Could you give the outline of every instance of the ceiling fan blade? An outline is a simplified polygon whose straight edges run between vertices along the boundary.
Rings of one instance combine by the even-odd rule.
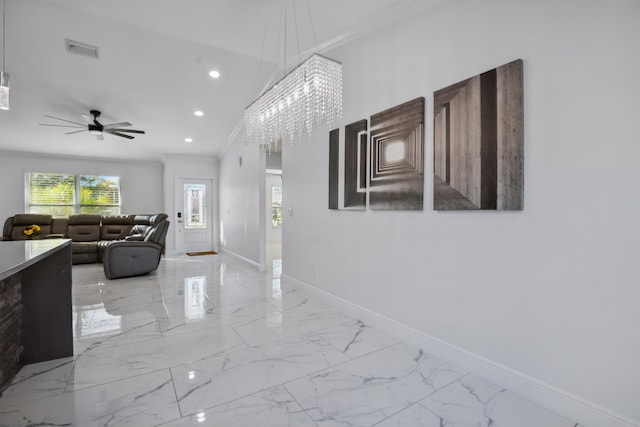
[[[104,129],[111,129],[118,128],[122,126],[131,126],[131,123],[127,122],[119,122],[121,123],[116,123],[108,124],[103,126]]]
[[[107,129],[105,126],[105,130],[110,130],[118,132],[123,132],[141,134],[145,134],[145,131],[140,130],[128,129],[121,129],[113,128]]]
[[[81,126],[84,126],[84,124],[60,118],[47,115],[44,116],[50,118],[54,119],[71,123]]]
[[[81,130],[68,132],[65,133],[65,135],[73,134],[87,131],[84,129]]]
[[[73,128],[86,129],[86,126],[77,126],[65,125],[47,124],[43,124],[41,123],[38,125],[43,126],[60,127]]]
[[[134,139],[134,137],[132,136],[121,133],[118,132],[112,129],[107,129],[103,132],[113,135],[123,137],[129,139]]]

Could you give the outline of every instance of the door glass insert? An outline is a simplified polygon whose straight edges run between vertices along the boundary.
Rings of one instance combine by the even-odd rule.
[[[206,228],[206,185],[204,184],[184,183],[185,211],[185,228],[189,229]]]

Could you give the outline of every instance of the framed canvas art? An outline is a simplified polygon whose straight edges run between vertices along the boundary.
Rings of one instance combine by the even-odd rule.
[[[434,210],[522,210],[524,202],[524,128],[523,89],[523,62],[519,59],[434,92]]]

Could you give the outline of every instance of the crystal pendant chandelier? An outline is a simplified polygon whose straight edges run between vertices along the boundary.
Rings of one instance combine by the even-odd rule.
[[[245,122],[246,136],[249,143],[268,150],[274,149],[279,142],[292,142],[305,131],[309,136],[314,127],[326,123],[330,125],[333,119],[342,116],[342,64],[319,54],[313,54],[263,94],[245,109]]]
[[[261,95],[245,109],[244,119],[247,144],[256,146],[269,151],[284,143],[293,144],[296,137],[300,138],[305,132],[309,138],[313,129],[325,123],[330,126],[334,118],[339,118],[342,114],[342,63],[316,53],[314,53]],[[285,65],[286,63],[286,12],[285,14]],[[308,10],[310,21],[312,16]]]

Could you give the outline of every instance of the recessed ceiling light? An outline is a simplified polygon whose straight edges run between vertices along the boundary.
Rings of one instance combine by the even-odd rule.
[[[220,72],[216,70],[213,70],[209,72],[210,77],[214,78],[215,79],[220,77]]]
[[[198,110],[194,112],[195,115],[199,117],[202,117],[204,115],[203,111]]]
[[[189,143],[193,142],[193,139],[191,138],[185,138],[185,142]]]

